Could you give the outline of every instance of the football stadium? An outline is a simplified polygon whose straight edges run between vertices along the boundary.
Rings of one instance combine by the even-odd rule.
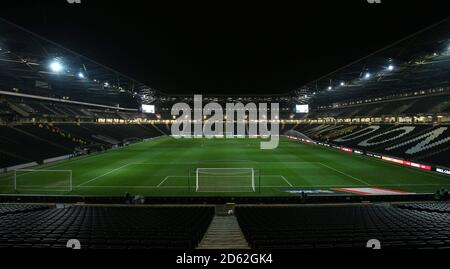
[[[258,94],[253,92],[228,94],[208,93],[179,94],[155,88],[131,77],[124,71],[118,71],[4,19],[0,19],[0,248],[163,249],[238,249],[251,250],[302,249],[450,249],[450,107],[450,20],[443,20],[375,52],[289,91]]]

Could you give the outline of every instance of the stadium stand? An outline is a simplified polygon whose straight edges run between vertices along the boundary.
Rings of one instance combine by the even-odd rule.
[[[429,212],[446,213],[450,213],[450,203],[446,202],[428,202],[424,203],[418,203],[406,204],[398,205],[398,208],[409,209],[413,210]]]
[[[0,216],[2,216],[10,214],[24,213],[38,211],[45,210],[50,209],[48,208],[50,207],[41,205],[23,204],[0,204]]]
[[[382,249],[409,249],[436,248],[441,249],[450,247],[450,214],[444,213],[429,212],[421,210],[410,210],[392,206],[371,205],[356,206],[277,207],[237,207],[236,214],[241,227],[252,248],[259,249],[307,249],[316,248],[323,249],[338,248],[366,248],[366,243],[373,238],[382,242]]]
[[[14,214],[0,215],[0,248],[66,248],[67,241],[75,238],[81,242],[83,249],[178,249],[195,248],[201,240],[213,217],[214,213],[214,207],[151,207],[145,208],[72,206],[68,208],[43,210],[37,207],[9,207]]]
[[[85,124],[64,123],[62,124],[22,124],[16,125],[0,126],[0,168],[7,167],[32,162],[42,163],[46,159],[72,154],[76,148],[99,143],[108,146],[120,144],[124,140],[133,141],[151,138],[164,135],[152,125],[140,125],[136,124],[128,125],[120,125],[106,124],[102,125],[89,123]]]
[[[315,140],[353,148],[375,153],[402,158],[412,161],[418,161],[430,164],[435,164],[450,167],[450,127],[447,125],[393,125],[385,124],[383,125],[299,125],[295,127],[295,130]]]
[[[375,117],[390,116],[408,116],[427,115],[444,114],[450,112],[450,104],[448,95],[434,95],[430,96],[423,96],[411,98],[386,100],[375,102],[349,105],[335,108],[325,108],[316,110],[308,116],[311,118],[322,118],[326,117],[341,118]]]
[[[41,162],[45,159],[70,154],[72,150],[50,141],[43,137],[37,137],[25,132],[23,132],[14,127],[8,126],[0,126],[0,131],[1,149],[10,155],[17,156],[23,159]]]

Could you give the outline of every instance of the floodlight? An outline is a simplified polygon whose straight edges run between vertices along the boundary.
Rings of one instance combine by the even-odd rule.
[[[81,71],[80,73],[79,71],[78,76],[80,79],[84,79],[85,77],[85,76]]]
[[[395,69],[394,65],[390,64],[392,65],[389,65],[387,69],[390,71],[393,71]]]
[[[369,79],[371,76],[371,75],[368,71],[364,76],[365,79]]]
[[[341,86],[345,86],[345,82],[341,82],[340,85]]]
[[[64,66],[58,61],[53,61],[52,63],[51,61],[49,68],[50,66],[50,68],[53,72],[58,73],[64,70]]]

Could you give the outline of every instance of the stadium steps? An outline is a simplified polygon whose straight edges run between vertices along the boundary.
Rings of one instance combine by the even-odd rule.
[[[71,152],[72,150],[68,147],[58,144],[44,138],[38,136],[26,131],[19,128],[13,127],[10,128],[14,130],[15,131],[21,133],[34,139],[38,141],[41,141],[60,149],[64,150],[65,151]]]
[[[210,225],[203,239],[200,243],[197,249],[249,249],[249,246],[242,232],[235,216],[215,216]]]
[[[113,138],[102,135],[92,135],[92,139],[93,138],[97,140],[101,140],[99,141],[105,142],[112,145],[116,145],[120,143],[119,141]]]
[[[7,104],[11,110],[12,110],[16,113],[23,117],[28,117],[31,115],[23,109],[21,108],[15,104],[8,102],[7,103]]]
[[[161,129],[154,124],[151,124],[154,129],[155,129],[163,135],[170,135],[170,133],[162,131]]]

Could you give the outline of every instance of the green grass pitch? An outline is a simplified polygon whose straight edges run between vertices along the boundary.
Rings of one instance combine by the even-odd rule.
[[[379,187],[417,193],[431,193],[441,188],[448,188],[450,184],[449,177],[422,171],[315,145],[308,145],[282,138],[278,150],[260,150],[260,140],[250,139],[183,139],[177,140],[170,137],[163,137],[105,153],[77,158],[36,168],[42,172],[21,172],[17,174],[18,190],[14,191],[14,173],[0,175],[0,194],[95,195],[99,196],[110,195],[123,195],[128,192],[134,195],[157,196],[281,196],[292,195],[288,190],[320,190],[331,191],[335,188],[352,187]],[[203,192],[197,192],[195,172],[197,168],[253,168],[254,173],[256,192],[249,191],[248,186],[240,191],[239,185],[251,184],[244,180],[237,184],[230,179],[231,188],[227,188],[227,179],[223,180],[214,192],[212,187]],[[68,174],[67,169],[72,172],[72,191],[68,191]]]

